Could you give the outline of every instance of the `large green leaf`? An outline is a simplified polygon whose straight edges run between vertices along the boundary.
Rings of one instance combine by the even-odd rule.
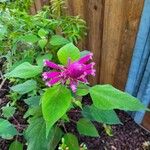
[[[31,62],[33,62],[33,58],[31,57],[26,57],[28,58],[21,59],[21,60],[16,62],[11,66],[9,71],[12,71],[13,70],[18,66],[25,62],[33,63]]]
[[[117,109],[133,111],[141,110],[145,110],[146,108],[138,99],[132,96],[127,93],[126,93],[114,88],[113,86],[109,85],[96,85],[90,89],[90,94],[92,98],[93,104],[98,108],[104,110],[108,110]]]
[[[27,141],[27,150],[47,150],[48,148],[48,141],[46,139],[46,125],[44,119],[41,117],[33,119],[32,120],[31,118],[30,123],[28,127],[25,132],[25,137]]]
[[[96,128],[95,127],[91,121],[87,119],[83,118],[81,118],[77,123],[77,128],[80,134],[88,136],[96,137],[100,136],[99,135]]]
[[[5,74],[5,77],[10,78],[10,77],[14,77],[18,78],[16,77],[20,78],[25,79],[37,76],[38,75],[42,72],[42,70],[40,66],[34,66],[27,62],[25,62],[23,63],[18,66],[13,70],[9,73]]]
[[[97,108],[93,105],[91,106],[86,106],[83,108],[82,115],[86,118],[90,119],[90,120],[99,122],[107,124],[119,124],[121,123],[117,115],[114,110],[101,110]]]
[[[72,43],[68,43],[70,44],[67,44],[61,48],[59,50],[57,54],[58,56],[59,61],[63,64],[66,65],[68,61],[68,58],[70,58],[72,62],[73,61],[78,60],[80,57],[80,52],[78,48]]]
[[[57,126],[53,128],[52,128],[49,135],[48,139],[50,139],[49,142],[50,140],[49,145],[49,150],[55,150],[63,135],[63,134],[62,130],[58,127]]]
[[[17,85],[11,87],[11,90],[20,94],[25,94],[30,92],[36,89],[37,88],[37,84],[35,80],[29,80],[21,84],[17,84]]]
[[[12,142],[9,148],[9,150],[23,150],[23,144],[18,141],[13,141],[15,142]]]
[[[60,47],[66,44],[70,43],[70,41],[69,41],[63,37],[59,35],[55,35],[51,37],[50,42],[51,45],[54,46]]]
[[[42,108],[43,116],[46,122],[47,126],[47,133],[48,135],[49,130],[54,124],[57,120],[58,120],[65,114],[69,107],[71,103],[71,98],[72,98],[70,90],[65,87],[61,85],[56,85],[56,86],[49,88],[44,94],[42,98]]]
[[[0,118],[0,137],[4,138],[5,139],[12,139],[13,137],[14,136],[18,134],[17,129],[16,131],[16,127],[15,129],[14,126],[8,121],[4,119]]]
[[[39,118],[31,118],[30,123],[29,121],[29,125],[26,131],[25,132],[25,137],[27,141],[28,146],[27,149],[28,150],[55,150],[55,149],[57,146],[59,142],[60,141],[63,134],[63,133],[60,128],[56,126],[51,128],[51,129],[47,138],[46,137],[46,125],[44,119],[41,117],[37,117]]]
[[[78,140],[76,136],[71,133],[67,133],[66,135],[65,133],[64,140],[65,143],[69,149],[70,150],[79,150],[80,149],[79,146]]]

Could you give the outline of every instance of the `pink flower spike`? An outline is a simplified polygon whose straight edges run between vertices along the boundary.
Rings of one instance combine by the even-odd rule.
[[[44,72],[42,75],[44,79],[54,78],[55,77],[60,75],[60,72]]]
[[[81,58],[80,58],[78,62],[82,63],[86,63],[90,60],[92,60],[93,54],[94,53],[90,53],[85,56]]]
[[[72,91],[73,92],[75,93],[77,89],[79,82],[88,83],[87,79],[88,75],[92,75],[95,76],[95,74],[96,70],[93,68],[95,64],[94,62],[88,63],[89,60],[92,59],[93,54],[91,53],[89,53],[89,54],[83,57],[77,61],[73,62],[72,63],[69,57],[68,62],[69,63],[65,66],[60,66],[52,62],[47,60],[45,61],[45,65],[55,70],[57,69],[57,71],[44,72],[42,75],[43,76],[43,80],[46,80],[46,85],[48,86],[52,86],[57,83],[60,83],[67,86],[67,87],[69,86]]]
[[[44,62],[44,66],[47,66],[53,69],[58,69],[63,70],[63,67],[61,67],[58,65],[48,60],[45,60]]]

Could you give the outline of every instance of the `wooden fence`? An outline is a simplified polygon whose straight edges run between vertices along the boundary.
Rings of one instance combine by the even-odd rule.
[[[96,63],[97,74],[96,77],[91,79],[92,84],[99,83],[107,83],[111,84],[120,89],[124,89],[127,78],[135,41],[141,14],[143,7],[144,0],[67,0],[67,5],[68,10],[71,15],[79,15],[87,21],[88,31],[88,35],[86,39],[82,43],[80,47],[83,49],[91,50],[94,54],[94,60]],[[42,5],[49,3],[49,0],[35,0],[33,7],[30,9],[33,14],[42,7]]]

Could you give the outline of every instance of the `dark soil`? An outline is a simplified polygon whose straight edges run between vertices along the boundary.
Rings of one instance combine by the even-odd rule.
[[[18,102],[17,103],[17,109],[13,117],[12,116],[9,120],[16,128],[21,134],[26,127],[27,127],[27,123],[25,119],[23,119],[23,116],[27,109],[27,105],[22,101]],[[9,101],[8,97],[7,96],[9,93],[9,88],[8,88],[10,85],[8,81],[5,81],[4,85],[3,85],[1,90],[0,88],[0,116],[2,119],[2,115],[1,108],[6,105]],[[10,140],[5,140],[1,138],[0,139],[0,150],[8,150],[11,143],[12,142],[16,139],[22,143],[26,144],[25,143],[25,138],[24,140],[23,136],[15,136],[14,139]],[[24,148],[26,147],[25,145]]]
[[[125,112],[116,110],[117,114],[118,114],[120,119],[123,124],[124,125],[116,125],[112,126],[113,134],[113,136],[108,136],[104,130],[102,126],[102,124],[96,123],[94,123],[99,132],[100,136],[99,138],[95,138],[83,136],[79,135],[74,122],[67,124],[66,127],[68,132],[72,132],[73,133],[79,137],[80,143],[84,143],[87,145],[88,149],[89,150],[143,150],[144,148],[148,150],[150,150],[150,145],[145,148],[144,143],[150,141],[150,133],[135,123],[133,119]],[[69,117],[73,120],[79,120],[80,117],[82,117],[80,112],[77,110],[73,110],[69,113]],[[89,97],[85,97],[83,101],[84,104],[88,105],[92,102],[91,101]],[[77,114],[74,116],[75,112]]]
[[[75,122],[67,123],[65,126],[66,130],[78,136],[79,140],[80,143],[84,143],[88,146],[88,150],[143,150],[143,143],[146,142],[150,141],[150,133],[145,130],[135,123],[133,120],[126,112],[122,111],[116,111],[118,114],[123,124],[124,125],[118,125],[112,126],[113,134],[113,136],[108,136],[105,132],[102,126],[102,124],[96,123],[94,123],[99,132],[100,136],[99,138],[95,138],[83,136],[79,135],[77,130],[76,128],[76,124]],[[22,132],[25,127],[26,129],[27,121],[23,119],[23,115],[26,111],[27,107],[24,102],[20,101],[18,104],[18,108],[13,118],[12,119],[11,117],[9,121],[13,123],[17,129],[18,130]],[[8,87],[9,85],[7,81],[3,87],[0,91],[0,109],[8,103],[8,100],[6,96],[8,93]],[[69,117],[73,120],[79,120],[80,117],[82,117],[79,109],[73,109],[68,113]],[[10,140],[5,140],[0,138],[0,150],[8,150],[9,146],[12,141]],[[82,102],[86,105],[89,105],[91,102],[89,97],[85,97]],[[25,144],[25,139],[21,136],[17,136],[19,137],[14,137],[15,140],[16,138],[21,142]],[[146,148],[148,149],[150,150],[150,148]],[[26,149],[26,147],[23,148]]]

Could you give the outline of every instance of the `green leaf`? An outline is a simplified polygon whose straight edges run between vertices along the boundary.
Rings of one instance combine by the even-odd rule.
[[[41,117],[37,118],[35,118],[30,120],[29,125],[25,132],[25,137],[27,141],[27,146],[28,144],[27,150],[47,150],[48,148],[48,140],[46,140],[46,125],[44,119]]]
[[[39,96],[32,96],[32,97],[25,99],[24,102],[30,107],[40,106],[39,105],[39,104],[41,97]]]
[[[9,118],[13,116],[15,112],[15,109],[17,108],[10,106],[5,106],[3,107],[2,108],[2,113],[4,117],[8,119]]]
[[[23,36],[21,38],[22,41],[30,43],[34,43],[38,41],[39,39],[36,35],[30,34]]]
[[[80,52],[78,48],[72,43],[68,43],[70,44],[67,44],[61,48],[59,50],[57,54],[58,56],[59,61],[63,64],[66,65],[68,62],[69,57],[71,60],[71,61],[75,61],[79,59],[80,57]]]
[[[66,133],[68,134],[65,134],[64,138],[64,142],[67,146],[69,149],[70,150],[80,150],[78,140],[76,136],[71,133]]]
[[[107,124],[121,124],[121,123],[117,115],[114,110],[101,110],[97,108],[93,105],[91,106],[86,106],[83,108],[82,115],[86,118],[90,119],[91,121],[95,121]]]
[[[47,39],[43,38],[44,39],[40,39],[38,42],[39,45],[42,50],[46,45],[47,43]]]
[[[80,134],[87,136],[96,137],[100,136],[99,135],[96,128],[95,127],[91,121],[87,119],[83,118],[81,118],[77,123],[77,128]]]
[[[61,120],[63,120],[65,122],[69,122],[70,121],[68,116],[66,115],[68,114],[64,114],[61,118]]]
[[[57,46],[60,47],[65,45],[71,42],[69,41],[63,37],[59,35],[55,35],[53,36],[52,36],[50,40],[50,44],[53,46]]]
[[[90,89],[90,94],[92,98],[93,104],[98,108],[104,110],[108,110],[117,109],[133,111],[142,110],[146,110],[146,107],[136,98],[132,96],[127,93],[121,91],[117,89],[116,89],[110,85],[97,85],[91,88]]]
[[[43,61],[47,59],[50,60],[52,59],[52,54],[44,54],[46,55],[38,56],[36,60],[36,61],[38,65],[39,66],[43,66],[44,62]]]
[[[6,33],[7,35],[7,30],[6,26],[5,26],[1,24],[0,25],[0,40],[2,40],[3,36],[5,36]]]
[[[73,101],[75,105],[76,105],[82,109],[82,104],[80,100],[75,100]]]
[[[25,94],[30,92],[36,89],[37,89],[37,84],[35,80],[29,80],[21,84],[16,84],[18,85],[13,86],[10,88],[11,90],[20,94]]]
[[[54,124],[57,121],[65,114],[69,107],[71,103],[71,97],[72,99],[71,92],[67,88],[61,85],[57,85],[50,88],[45,92],[42,98],[42,108],[43,116],[46,122],[48,128],[47,129],[47,135],[49,131],[49,130]]]
[[[53,128],[52,129],[50,132],[49,138],[47,139],[50,139],[49,148],[49,150],[55,150],[58,145],[58,144],[60,141],[63,135],[63,134],[62,130],[58,127],[57,126]]]
[[[12,142],[9,148],[9,150],[23,150],[23,144],[18,141],[13,141],[15,142]]]
[[[31,58],[25,58],[21,60],[16,62],[10,67],[10,71],[11,71],[17,67],[18,66],[25,62],[27,62],[32,63],[33,61],[33,59]]]
[[[80,83],[77,89],[76,94],[76,95],[80,96],[84,96],[88,94],[89,92],[89,86],[85,85],[87,84],[82,84]]]
[[[38,31],[38,35],[42,38],[45,37],[48,33],[48,31],[47,31],[42,28]]]
[[[10,72],[6,74],[5,73],[5,77],[9,78],[13,77],[18,78],[26,79],[34,77],[38,75],[42,72],[42,70],[40,66],[34,66],[27,62],[25,62],[23,63],[18,66],[13,70]]]
[[[38,117],[42,116],[42,111],[40,106],[34,106],[36,107],[29,108],[24,115],[23,118],[26,118],[30,116]]]
[[[18,133],[15,127],[8,121],[4,119],[0,118],[0,137],[2,137],[4,139],[12,139],[15,135],[19,134]]]

